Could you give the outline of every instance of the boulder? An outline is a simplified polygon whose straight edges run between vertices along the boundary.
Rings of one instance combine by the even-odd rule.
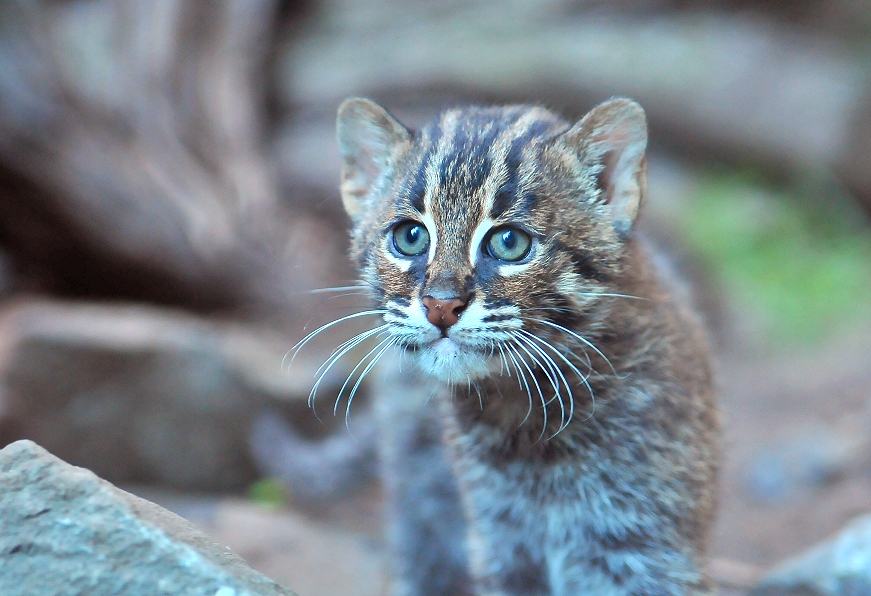
[[[762,578],[757,588],[751,592],[751,596],[858,596],[871,594],[871,515],[865,515],[853,521],[834,538],[782,563]]]
[[[253,422],[265,408],[283,413],[290,419],[313,419],[306,403],[314,371],[322,360],[304,361],[313,352],[301,354],[290,372],[282,368],[282,357],[294,341],[258,328],[215,321],[174,310],[153,307],[64,302],[36,301],[9,305],[0,314],[0,446],[18,439],[31,439],[70,463],[88,468],[111,482],[159,484],[185,490],[225,491],[243,489],[262,475],[248,452]],[[324,384],[325,394],[335,390],[328,379]]]
[[[0,451],[0,568],[0,592],[6,596],[126,596],[166,596],[182,594],[193,596],[292,596],[293,592],[280,586],[251,569],[242,559],[198,531],[186,521],[154,504],[120,490],[87,470],[69,465],[30,441],[18,441]]]

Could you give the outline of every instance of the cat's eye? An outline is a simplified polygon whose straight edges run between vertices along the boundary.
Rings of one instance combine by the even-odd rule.
[[[425,227],[420,223],[413,221],[400,222],[394,229],[393,234],[393,241],[395,249],[401,254],[407,256],[417,256],[426,252],[429,246],[429,234]]]
[[[528,233],[513,227],[500,227],[491,232],[486,243],[486,251],[491,257],[508,262],[517,262],[522,260],[529,254],[532,244],[532,240]]]

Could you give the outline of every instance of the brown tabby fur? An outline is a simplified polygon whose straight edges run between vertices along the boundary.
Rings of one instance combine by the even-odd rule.
[[[409,131],[382,108],[366,99],[349,99],[339,109],[338,136],[344,162],[341,194],[354,223],[351,252],[385,322],[373,338],[385,337],[370,354],[388,359],[394,346],[420,364],[416,370],[395,360],[383,370],[378,406],[398,594],[645,595],[709,594],[712,588],[704,572],[706,543],[714,509],[714,488],[718,457],[718,428],[706,342],[697,320],[663,283],[633,225],[646,191],[645,165],[646,125],[642,109],[629,99],[615,99],[598,106],[573,127],[543,108],[526,106],[450,109],[420,131]],[[492,229],[511,226],[532,238],[531,253],[516,263],[500,261],[485,249]],[[397,224],[415,221],[429,232],[430,243],[425,253],[410,257],[399,253],[393,237]],[[441,329],[427,321],[423,296],[463,303],[457,324]]]

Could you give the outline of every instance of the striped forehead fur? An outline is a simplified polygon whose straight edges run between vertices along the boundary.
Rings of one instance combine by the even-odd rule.
[[[431,145],[423,157],[424,181],[417,180],[415,186],[424,194],[423,207],[440,221],[451,221],[458,217],[478,221],[485,217],[496,219],[509,209],[516,208],[524,202],[516,193],[530,175],[532,166],[521,167],[533,141],[552,136],[568,126],[542,107],[514,106],[503,108],[471,108],[448,110],[420,132]]]

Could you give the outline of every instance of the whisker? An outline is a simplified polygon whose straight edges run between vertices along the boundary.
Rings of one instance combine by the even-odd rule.
[[[359,376],[348,397],[345,415],[345,421],[346,429],[350,432],[350,410],[352,401],[363,380],[381,358],[398,340],[396,337],[390,337],[384,347],[372,358],[367,366],[363,370]]]
[[[518,334],[517,338],[525,343],[543,358],[556,378],[557,374],[560,379],[556,379],[554,399],[559,401],[561,413],[561,421],[558,430],[547,439],[550,440],[562,431],[569,424],[566,421],[566,408],[559,387],[559,380],[561,380],[567,391],[569,400],[573,407],[574,400],[570,385],[561,370],[549,355],[540,347],[528,338]]]
[[[543,372],[554,389],[555,393],[554,398],[546,402],[545,406],[553,401],[552,400],[558,396],[560,392],[559,388],[559,384],[555,377],[552,377],[553,370],[551,369],[550,364],[546,365],[540,361],[538,357],[527,349],[524,344],[527,342],[520,343],[524,338],[515,332],[512,332],[512,336],[517,340],[517,345],[527,353],[533,361]],[[549,361],[550,359],[546,355],[545,356]],[[536,352],[540,354],[540,350]]]
[[[316,377],[320,371],[320,373],[310,392],[308,403],[310,408],[314,409],[314,402],[316,395],[321,383],[331,369],[341,358],[358,345],[370,337],[380,335],[386,332],[385,325],[376,329],[362,333],[343,343],[345,347],[331,355],[329,359],[315,372]]]
[[[600,357],[602,357],[611,369],[614,374],[617,375],[616,371],[609,359],[593,344],[591,342],[575,332],[561,325],[542,319],[532,319],[530,320],[544,324],[561,331],[573,337],[579,341],[593,349]]]
[[[581,296],[608,297],[616,297],[632,299],[640,300],[645,301],[649,300],[648,298],[639,296],[616,293],[607,293],[603,292],[599,293],[595,292],[577,292],[576,294]]]
[[[515,367],[517,373],[518,383],[521,388],[525,387],[528,398],[529,405],[528,410],[524,418],[518,426],[518,428],[524,424],[528,420],[531,415],[533,407],[533,404],[531,391],[525,375],[522,370],[510,346],[507,343],[505,347],[510,358]],[[522,379],[522,386],[520,383]]]
[[[595,394],[589,382],[589,378],[593,371],[592,366],[587,374],[583,374],[573,363],[569,361],[565,355],[549,342],[526,331],[528,336],[548,347],[558,356],[575,372],[582,384],[586,387],[591,399],[592,407],[590,414],[583,421],[589,420],[595,415],[596,403]],[[574,404],[573,400],[571,404],[572,408],[569,419],[573,417]],[[589,367],[589,358],[587,362]]]
[[[529,365],[519,352],[515,346],[513,350],[529,373],[536,388],[542,404],[543,414],[543,424],[542,431],[536,442],[542,439],[546,431],[548,415],[543,393],[534,373]],[[511,339],[509,344],[507,344],[509,348],[512,348],[514,344],[519,345],[516,339]]]
[[[479,385],[476,383],[471,384],[474,388],[477,394],[478,398],[480,411],[483,411],[483,400],[482,393],[481,393]]]
[[[549,342],[525,330],[519,330],[532,341],[536,341],[550,349],[575,373],[582,384],[584,384],[589,392],[593,408],[590,416],[592,416],[595,410],[595,395],[588,381],[588,375],[585,375],[554,346]],[[574,414],[574,408],[575,404],[567,380],[559,368],[563,382],[567,387],[570,394],[570,409],[567,422],[550,438],[552,438],[561,432],[570,424]]]
[[[386,343],[391,341],[395,338],[392,336],[388,336],[387,338],[383,339],[362,358],[360,360],[351,371],[341,387],[334,404],[333,415],[337,415],[338,406],[345,389],[350,382],[356,372],[363,364],[363,363]]]
[[[314,289],[309,291],[309,293],[314,294],[337,292],[354,290],[365,289],[371,289],[370,284],[359,284],[344,286],[331,287]]]
[[[390,325],[384,324],[380,326],[363,332],[345,341],[334,349],[326,361],[315,371],[314,376],[318,376],[323,368],[327,366],[335,358],[339,358],[347,352],[346,347],[351,349],[367,338],[378,333],[386,330]]]
[[[290,360],[287,364],[288,368],[292,365],[294,359],[301,349],[316,336],[327,329],[346,321],[365,316],[384,315],[387,311],[384,309],[376,309],[363,311],[344,316],[329,323],[323,325],[308,334],[288,351],[282,360],[281,366],[283,367],[288,355],[292,352],[293,354]]]
[[[310,392],[308,400],[308,405],[314,412],[316,418],[320,419],[314,407],[314,402],[319,387],[331,368],[344,356],[358,345],[374,335],[376,336],[385,333],[387,325],[383,325],[378,328],[364,332],[345,342],[333,352],[326,362],[319,367],[315,374],[317,378]]]

